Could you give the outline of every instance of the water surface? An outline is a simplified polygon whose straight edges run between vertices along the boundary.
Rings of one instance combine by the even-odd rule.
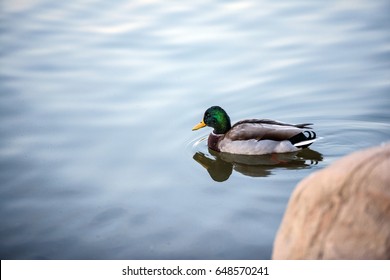
[[[274,237],[294,186],[303,178],[353,151],[379,144],[390,139],[390,42],[389,1],[196,1],[45,1],[6,1],[0,3],[0,221],[0,259],[270,259]],[[210,153],[204,140],[210,130],[190,131],[200,121],[205,110],[212,105],[219,105],[226,109],[233,122],[246,118],[269,118],[291,123],[312,122],[320,138],[308,151],[271,158],[261,156],[251,160]]]

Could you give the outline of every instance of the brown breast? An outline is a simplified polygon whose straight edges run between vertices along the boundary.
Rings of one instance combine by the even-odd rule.
[[[218,144],[220,141],[224,136],[224,134],[219,134],[219,135],[211,133],[208,138],[208,147],[213,150],[219,152],[220,152],[219,147],[218,149]]]

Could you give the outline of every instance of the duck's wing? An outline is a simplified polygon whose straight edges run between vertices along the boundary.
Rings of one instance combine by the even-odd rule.
[[[294,144],[300,142],[304,140],[308,140],[308,137],[303,134],[311,129],[310,123],[296,124],[296,125],[279,122],[273,120],[263,119],[250,119],[238,122],[226,133],[225,137],[233,141],[240,140],[249,140],[253,139],[260,140],[273,140],[277,141],[290,140]],[[309,138],[314,139],[315,137],[315,132],[309,132]]]
[[[312,123],[294,124],[290,124],[273,120],[267,119],[247,119],[238,122],[233,125],[233,127],[241,124],[248,123],[254,123],[263,124],[276,125],[292,127],[303,128],[311,129],[310,125],[314,125]]]

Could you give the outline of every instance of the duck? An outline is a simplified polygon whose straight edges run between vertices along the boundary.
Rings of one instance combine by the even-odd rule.
[[[202,121],[191,129],[194,131],[207,126],[214,129],[209,135],[208,140],[208,148],[214,151],[224,153],[246,155],[262,155],[267,154],[296,152],[310,146],[316,139],[316,134],[311,127],[312,123],[290,124],[268,119],[247,119],[239,121],[232,126],[229,116],[224,109],[219,106],[212,106],[205,111]]]

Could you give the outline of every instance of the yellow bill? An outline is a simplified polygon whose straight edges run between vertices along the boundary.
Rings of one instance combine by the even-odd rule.
[[[203,120],[201,122],[192,128],[193,132],[195,130],[197,130],[206,126],[206,125]]]

